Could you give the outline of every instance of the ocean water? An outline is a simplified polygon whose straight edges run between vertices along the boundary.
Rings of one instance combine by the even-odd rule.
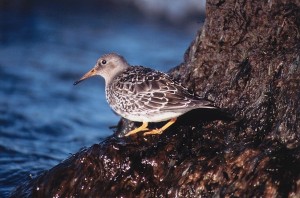
[[[72,83],[87,71],[92,68],[99,56],[108,52],[116,52],[123,55],[133,65],[144,65],[163,71],[167,71],[182,62],[184,53],[189,45],[201,24],[196,20],[192,20],[191,25],[179,24],[162,19],[147,17],[133,7],[127,7],[111,4],[72,5],[71,9],[67,3],[62,5],[58,2],[41,4],[31,0],[26,3],[21,3],[15,2],[8,5],[1,4],[1,17],[0,28],[0,197],[7,197],[16,186],[29,177],[34,177],[42,171],[49,169],[80,149],[102,141],[106,137],[114,132],[108,127],[117,125],[119,117],[112,112],[105,99],[104,88],[104,80],[100,78],[94,78],[87,80],[74,87]]]

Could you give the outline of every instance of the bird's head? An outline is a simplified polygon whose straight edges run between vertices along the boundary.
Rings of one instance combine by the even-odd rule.
[[[109,84],[114,77],[125,70],[129,67],[129,65],[125,59],[121,56],[115,53],[109,53],[111,54],[106,54],[100,57],[97,61],[95,66],[89,71],[81,77],[78,81],[74,82],[74,85],[76,85],[82,81],[90,77],[98,75],[102,76],[105,80],[106,84]]]

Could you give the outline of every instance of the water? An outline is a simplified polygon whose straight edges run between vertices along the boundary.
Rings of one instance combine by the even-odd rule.
[[[0,197],[7,197],[14,187],[29,177],[34,177],[41,171],[49,169],[80,149],[102,141],[106,137],[114,133],[109,127],[117,124],[119,117],[112,112],[106,102],[104,92],[104,81],[100,78],[92,78],[74,87],[72,83],[92,67],[99,56],[104,53],[114,51],[126,57],[129,63],[145,65],[161,70],[166,71],[182,62],[183,54],[193,38],[196,31],[200,25],[197,21],[193,22],[194,27],[176,25],[147,19],[131,8],[116,8],[115,5],[101,6],[97,4],[92,6],[76,6],[69,10],[69,5],[51,4],[37,4],[21,5],[17,3],[1,11],[1,18],[5,19],[0,22],[0,128]]]

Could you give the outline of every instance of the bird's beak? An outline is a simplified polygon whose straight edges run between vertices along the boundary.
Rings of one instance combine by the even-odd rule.
[[[86,79],[95,75],[96,75],[96,69],[94,68],[92,69],[82,76],[79,80],[75,81],[73,85],[76,85],[82,81]]]

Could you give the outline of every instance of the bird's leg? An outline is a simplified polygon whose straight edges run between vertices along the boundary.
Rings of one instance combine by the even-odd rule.
[[[169,127],[176,122],[177,118],[172,118],[171,120],[162,127],[159,129],[155,129],[148,132],[145,132],[144,135],[151,135],[160,134]]]
[[[135,129],[130,131],[126,134],[125,135],[125,136],[129,136],[142,131],[145,131],[150,130],[146,127],[148,126],[148,122],[143,122],[143,124],[139,127]]]

